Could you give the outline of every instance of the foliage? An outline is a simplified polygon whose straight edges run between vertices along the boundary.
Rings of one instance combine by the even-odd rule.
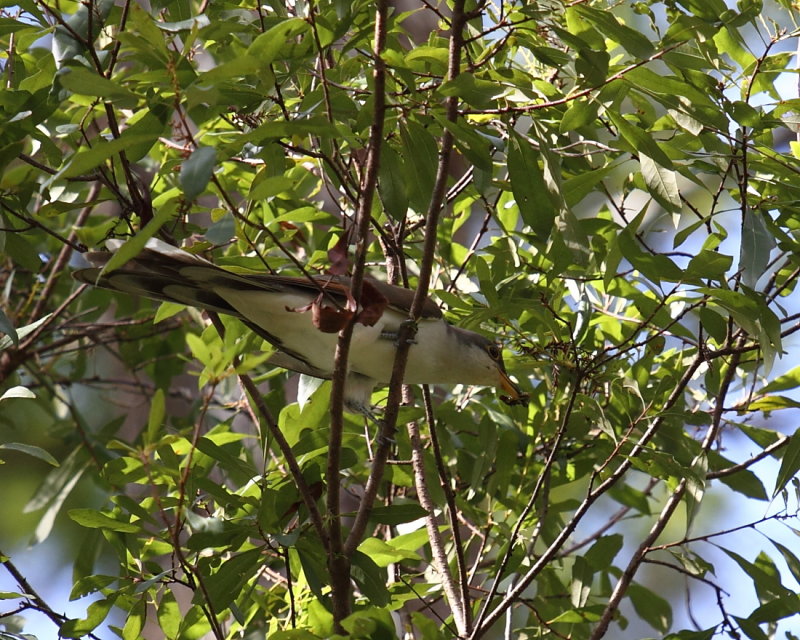
[[[9,613],[38,608],[69,638],[92,637],[113,609],[123,612],[120,638],[138,638],[147,622],[168,638],[314,638],[346,633],[355,638],[451,638],[512,637],[601,638],[636,616],[668,638],[770,637],[800,606],[785,578],[800,579],[800,558],[785,544],[752,560],[729,547],[707,492],[723,482],[744,502],[773,499],[787,528],[796,517],[800,437],[782,435],[772,421],[797,406],[798,369],[772,374],[798,328],[794,293],[800,268],[800,144],[788,140],[799,106],[779,85],[794,57],[786,47],[798,34],[792,0],[585,2],[420,3],[407,12],[364,0],[299,2],[175,1],[131,2],[17,0],[0,4],[5,89],[0,95],[0,245],[3,254],[0,362],[3,458],[48,466],[25,510],[42,514],[32,539],[45,540],[55,520],[69,518],[87,532],[74,564],[74,595],[99,595],[83,619],[66,619],[6,560],[20,592],[5,595]],[[69,276],[81,253],[111,237],[125,238],[118,265],[155,236],[188,246],[226,266],[291,273],[348,265],[435,295],[453,323],[495,334],[505,343],[510,372],[531,392],[528,407],[504,407],[490,390],[456,388],[415,395],[420,410],[399,408],[399,389],[379,390],[372,399],[386,410],[382,427],[342,412],[339,378],[316,389],[302,404],[287,401],[290,376],[264,367],[263,345],[235,322],[78,286]],[[666,579],[713,590],[719,603],[708,628],[681,630],[666,594],[643,579],[645,565],[667,566]],[[761,607],[732,614],[708,554],[710,541],[723,548],[753,585]],[[768,486],[752,467],[763,459],[775,461],[777,482]],[[741,434],[756,452],[733,461],[726,448]],[[95,497],[72,509],[63,507],[71,493],[88,483]],[[123,392],[128,406],[147,405],[123,420],[114,408]],[[117,569],[102,574],[100,559],[112,557]]]

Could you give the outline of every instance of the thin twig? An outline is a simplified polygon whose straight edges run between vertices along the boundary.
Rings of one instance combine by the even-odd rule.
[[[430,390],[429,385],[423,385],[422,389],[426,420],[429,430],[433,454],[441,486],[445,495],[452,533],[461,594],[461,601],[465,604],[469,602],[469,577],[465,559],[464,546],[461,535],[455,496],[444,461],[438,437]],[[428,535],[432,549],[435,542],[445,550],[437,526],[433,535]],[[464,614],[468,628],[471,623],[471,610],[466,606]]]

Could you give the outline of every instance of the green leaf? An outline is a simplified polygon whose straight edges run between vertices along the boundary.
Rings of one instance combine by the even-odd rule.
[[[397,221],[405,219],[408,208],[408,198],[406,194],[407,187],[403,177],[402,161],[400,155],[388,144],[383,144],[381,148],[381,159],[379,167],[379,180],[378,184],[379,194],[384,208],[390,217]]]
[[[637,58],[647,58],[654,53],[654,46],[650,39],[642,33],[623,24],[607,9],[597,9],[584,5],[573,5],[572,8],[599,31],[622,46],[628,53]]]
[[[33,323],[20,328],[16,330],[17,342],[10,335],[6,335],[0,338],[0,351],[7,349],[33,332],[46,322],[48,321],[52,314],[47,314]]]
[[[712,640],[713,637],[717,635],[717,627],[715,626],[708,629],[699,631],[682,630],[676,633],[672,633],[664,636],[663,640]]]
[[[624,541],[622,534],[614,534],[600,537],[588,550],[584,555],[585,559],[595,571],[599,571],[607,569],[612,565],[614,559],[622,548]]]
[[[754,289],[758,279],[764,274],[770,259],[771,252],[776,246],[775,239],[769,231],[764,221],[761,213],[748,208],[745,213],[741,231],[740,264],[744,284]]]
[[[209,437],[201,437],[197,443],[197,449],[217,461],[223,469],[229,473],[240,473],[247,477],[255,475],[256,471],[249,463],[228,452],[216,443]]]
[[[279,631],[270,634],[269,639],[272,640],[319,640],[320,636],[307,630],[301,629],[291,629],[289,630]]]
[[[800,429],[790,436],[789,441],[784,450],[773,493],[773,498],[781,492],[791,479],[795,477],[800,469]]]
[[[769,412],[784,409],[791,409],[800,408],[800,401],[794,399],[787,396],[770,394],[758,397],[747,405],[747,409],[751,411],[758,411]]]
[[[590,170],[576,175],[565,180],[563,184],[563,191],[566,203],[570,208],[580,202],[587,196],[595,192],[598,184],[612,173],[616,169],[617,165],[608,165],[604,167]]]
[[[675,169],[673,164],[669,158],[661,149],[658,144],[650,134],[644,129],[632,123],[620,114],[611,109],[606,112],[609,118],[617,128],[620,136],[628,143],[631,152],[639,155],[643,154],[662,167],[671,170]]]
[[[81,525],[90,528],[100,528],[125,533],[134,533],[140,530],[139,526],[130,523],[117,520],[96,510],[84,508],[70,510],[68,514],[71,519]]]
[[[131,108],[138,105],[140,97],[113,81],[86,68],[76,67],[64,67],[57,77],[62,86],[76,94],[100,97],[112,102],[120,108]]]
[[[55,467],[59,466],[58,461],[53,456],[43,449],[37,446],[21,443],[4,443],[0,445],[0,449],[11,450],[18,451],[42,460]]]
[[[298,38],[309,30],[310,26],[308,21],[298,17],[284,20],[269,29],[254,39],[248,48],[246,54],[253,59],[257,60],[263,69],[268,66],[279,57],[283,58],[288,57],[294,52],[293,46]]]
[[[326,569],[324,557],[318,551],[315,545],[310,544],[310,541],[299,540],[295,547],[290,548],[290,560],[294,557],[299,560],[299,564],[291,567],[292,572],[296,575],[300,575],[302,568],[302,575],[308,583],[309,587],[313,594],[321,601],[323,597],[323,589],[329,585],[329,579]]]
[[[138,162],[150,151],[167,129],[169,117],[171,112],[167,105],[156,103],[151,103],[148,108],[138,110],[127,122],[128,128],[123,132],[122,137],[141,137],[141,141],[137,143],[128,145],[125,149],[127,159],[131,162]]]
[[[94,143],[94,147],[80,151],[73,155],[66,166],[56,175],[60,178],[71,178],[80,176],[97,167],[114,155],[134,146],[152,144],[157,137],[159,133],[145,132],[135,132],[124,131],[119,138],[108,140],[100,140]]]
[[[641,172],[649,191],[664,208],[672,212],[677,212],[681,210],[681,201],[676,172],[660,165],[642,151],[639,155]]]
[[[207,71],[200,73],[195,81],[195,85],[199,87],[212,87],[227,80],[233,81],[234,79],[254,74],[265,68],[262,62],[258,59],[252,56],[246,55],[242,55],[218,65]]]
[[[505,87],[497,83],[477,78],[471,73],[461,72],[455,79],[447,81],[440,87],[440,93],[445,96],[455,96],[459,97],[472,106],[479,109],[491,107],[496,103],[496,99],[506,91]]]
[[[780,324],[774,312],[764,302],[762,296],[748,292],[737,291],[719,288],[698,287],[698,292],[709,295],[711,299],[730,313],[736,323],[743,329],[760,340],[765,359],[780,351],[781,347]]]
[[[364,540],[358,547],[359,551],[370,557],[375,564],[380,567],[385,567],[393,563],[398,563],[404,561],[409,561],[413,563],[421,561],[421,557],[415,552],[396,548],[377,538],[371,537]]]
[[[136,601],[133,607],[129,609],[121,635],[123,640],[140,640],[142,631],[146,617],[147,603],[147,596],[143,596]]]
[[[741,101],[736,101],[730,104],[730,112],[736,122],[741,125],[747,127],[755,127],[761,124],[761,115],[757,109],[746,103]]]
[[[763,484],[758,476],[748,469],[740,469],[737,472],[719,477],[719,481],[726,485],[731,489],[749,498],[760,500],[768,500],[769,498]],[[709,454],[714,461],[714,469],[723,468],[733,466],[733,462],[727,460],[714,451]]]
[[[425,45],[413,47],[405,56],[405,63],[411,63],[417,60],[429,60],[441,64],[443,69],[447,63],[448,57],[448,49],[445,47],[437,47]]]
[[[591,587],[594,576],[592,569],[584,557],[576,556],[573,563],[570,587],[570,602],[573,607],[578,608],[585,606],[591,593]]]
[[[219,569],[207,579],[207,596],[216,611],[221,611],[229,606],[239,595],[244,585],[260,570],[261,549],[255,548],[235,555],[223,562]],[[199,589],[196,593],[195,600],[199,600],[203,595]]]
[[[163,389],[159,388],[155,392],[151,398],[151,404],[148,419],[148,424],[144,439],[145,445],[156,442],[163,426],[165,413],[165,395]]]
[[[795,581],[800,581],[800,560],[797,555],[788,548],[775,540],[771,540],[772,544],[777,548],[783,557]]]
[[[485,137],[478,134],[474,129],[459,121],[454,122],[442,117],[436,117],[437,122],[453,134],[455,144],[459,152],[463,154],[467,161],[477,169],[488,172],[492,171],[491,145]]]
[[[515,200],[523,220],[532,230],[542,243],[547,240],[553,228],[554,221],[558,213],[549,195],[542,170],[539,165],[539,156],[530,143],[516,134],[512,134],[508,141],[507,162],[508,172]]]
[[[784,391],[796,388],[800,385],[800,364],[770,382],[763,387],[758,391],[758,395],[762,395],[772,393],[778,391]]]
[[[767,634],[760,628],[759,624],[748,619],[737,617],[739,616],[732,616],[733,620],[737,623],[739,630],[743,632],[751,640],[773,640],[772,636]]]
[[[397,637],[395,629],[395,624],[388,610],[374,606],[359,610],[350,615],[342,621],[342,625],[348,633],[348,638],[355,640],[395,640]]]
[[[174,22],[156,22],[156,26],[161,30],[173,33],[195,29],[201,29],[210,25],[210,20],[206,14],[201,14],[186,19]]]
[[[217,160],[217,153],[215,147],[199,146],[182,165],[179,177],[180,183],[185,195],[186,199],[192,200],[203,193],[212,175],[213,170]]]
[[[260,173],[252,183],[248,198],[254,200],[264,200],[278,195],[284,192],[290,192],[295,181],[285,175],[268,176]]]
[[[182,615],[174,594],[171,590],[164,590],[157,607],[157,616],[158,624],[166,639],[171,640],[178,638],[182,620]]]
[[[714,280],[722,282],[733,263],[733,258],[720,252],[703,249],[692,258],[686,268],[686,278],[706,279]]]
[[[692,526],[701,506],[702,500],[705,494],[706,484],[706,479],[708,468],[708,458],[704,455],[698,455],[693,462],[689,471],[685,474],[684,478],[686,482],[686,490],[684,497],[686,504],[687,535]]]
[[[430,204],[438,163],[438,147],[433,137],[426,129],[416,122],[409,121],[400,125],[400,133],[403,145],[401,151],[404,161],[404,169],[408,199],[411,207],[420,214],[426,212]]]
[[[748,621],[760,624],[776,622],[787,617],[796,616],[800,613],[800,596],[791,593],[771,600],[763,604],[752,612],[748,617]]]
[[[339,135],[339,131],[335,125],[323,118],[301,118],[294,121],[270,121],[261,125],[249,133],[245,134],[238,138],[239,144],[243,145],[247,143],[262,144],[267,140],[294,136],[313,135],[328,138]]]
[[[386,585],[388,578],[385,570],[380,567],[367,555],[359,551],[355,551],[352,557],[352,577],[361,591],[368,599],[372,605],[379,607],[386,607],[391,601],[390,595]]]
[[[82,445],[77,447],[64,459],[59,467],[50,470],[34,494],[23,508],[23,513],[29,513],[41,509],[45,509],[42,514],[30,541],[31,545],[38,544],[48,537],[64,502],[87,469],[89,464],[87,452]]]
[[[634,583],[629,586],[628,594],[635,610],[641,617],[644,620],[657,630],[663,633],[669,630],[672,623],[672,610],[669,602],[652,591],[640,585]]]
[[[599,102],[595,100],[573,100],[567,110],[564,114],[559,125],[560,132],[564,133],[574,131],[579,128],[592,123],[597,117],[600,106]],[[590,174],[594,172],[586,172]]]
[[[428,535],[427,530],[424,524],[420,524],[419,528],[411,532],[402,534],[387,541],[387,544],[396,549],[404,550],[413,552],[421,548],[428,542]],[[440,530],[445,530],[448,528],[443,525]]]
[[[99,626],[106,618],[111,608],[117,599],[115,595],[92,602],[87,608],[87,614],[86,618],[80,620],[72,619],[66,621],[59,629],[59,636],[65,638],[83,638]]]
[[[12,323],[6,314],[0,308],[0,332],[7,334],[4,338],[9,338],[12,342],[14,346],[18,346],[19,342],[19,337]],[[3,349],[2,345],[0,345],[0,349]]]
[[[414,521],[427,515],[427,513],[419,504],[415,503],[400,504],[396,503],[388,506],[377,506],[373,508],[370,515],[370,519],[382,524],[392,525],[396,525]]]
[[[682,280],[684,273],[671,259],[663,255],[648,253],[639,248],[638,242],[630,231],[626,229],[619,234],[618,241],[623,257],[629,261],[634,268],[638,270],[645,276],[654,282],[659,283],[663,280],[678,282]]]
[[[452,633],[448,633],[440,630],[438,624],[419,611],[415,611],[410,615],[415,629],[421,633],[420,640],[452,640]]]
[[[755,563],[749,561],[734,551],[728,548],[721,549],[736,562],[739,566],[752,580],[760,601],[765,602],[774,599],[783,597],[791,593],[787,588],[782,585],[774,565],[765,554],[761,553],[756,559]]]

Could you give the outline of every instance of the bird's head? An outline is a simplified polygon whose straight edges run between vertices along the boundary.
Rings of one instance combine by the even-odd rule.
[[[528,403],[529,395],[523,392],[517,384],[511,379],[506,370],[500,345],[476,333],[460,330],[459,339],[466,348],[460,350],[468,362],[464,362],[464,368],[476,373],[480,372],[481,380],[475,380],[471,384],[491,385],[505,392],[505,394],[500,396],[505,403],[511,405],[523,405]]]

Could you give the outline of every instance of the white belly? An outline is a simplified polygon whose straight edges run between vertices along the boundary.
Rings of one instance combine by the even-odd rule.
[[[328,375],[332,375],[338,334],[323,332],[313,325],[311,311],[293,311],[307,306],[311,299],[308,295],[277,292],[215,288],[215,292],[221,296],[245,318],[279,340],[283,349],[299,355],[312,366]],[[439,317],[419,320],[415,341],[410,347],[404,382],[411,384],[491,384],[491,365],[486,372],[488,382],[484,382],[482,372],[471,372],[473,379],[466,379],[461,366],[463,362],[454,352],[459,346],[451,334],[449,325]],[[374,326],[355,324],[348,362],[348,369],[381,383],[390,382],[396,351],[396,341],[394,337],[406,316],[392,309],[387,309]]]

